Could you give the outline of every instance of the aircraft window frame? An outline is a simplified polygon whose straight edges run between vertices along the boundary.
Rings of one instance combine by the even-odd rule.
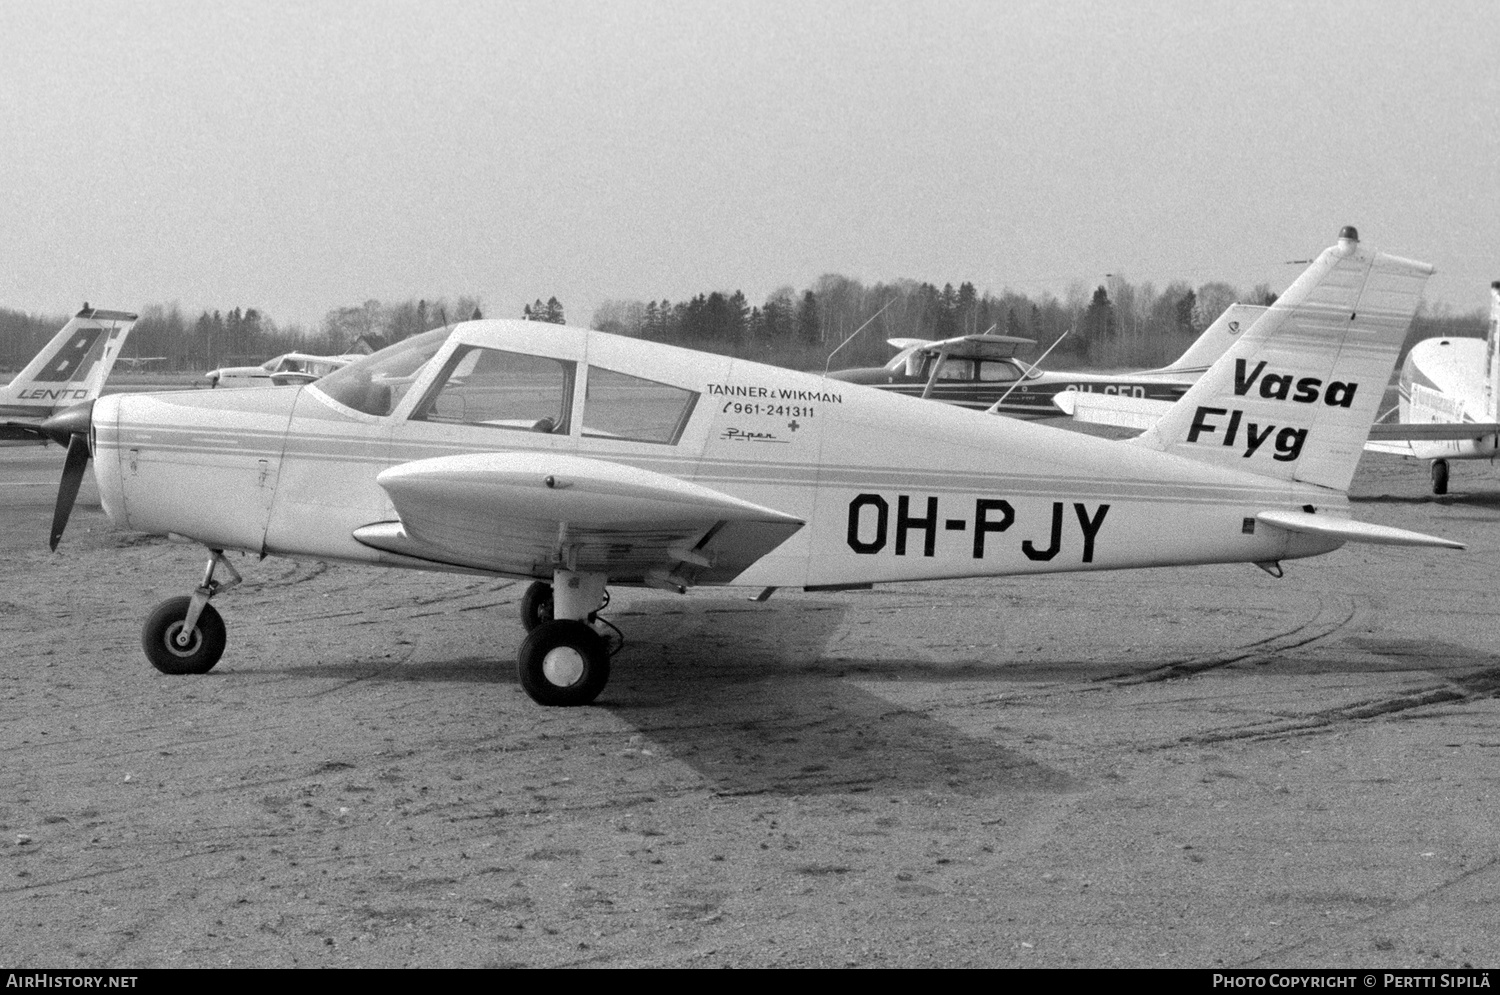
[[[674,445],[679,444],[702,393],[677,385],[653,380],[606,367],[589,364],[588,369],[580,430],[583,437],[659,445]],[[597,415],[600,409],[613,402],[594,401],[596,385],[603,393],[611,388],[600,381],[601,375],[620,378],[676,395],[661,393],[645,402],[660,411],[662,402],[669,397],[675,409],[670,430],[664,434],[658,433],[656,437],[629,429],[618,431],[606,431],[597,425],[590,426],[590,404],[596,404],[591,410]],[[611,422],[610,412],[606,414],[602,421]],[[617,388],[628,387],[620,383]]]
[[[408,421],[559,435],[569,435],[571,431],[573,405],[579,364],[575,361],[534,353],[503,349],[474,343],[460,345],[452,352],[407,417]],[[470,397],[462,392],[466,380],[473,377],[487,357],[514,357],[523,361],[556,364],[559,380],[542,385],[541,390],[553,392],[538,409],[546,412],[541,417],[489,418],[471,416],[468,405]],[[515,405],[520,392],[513,370],[507,370],[504,358],[487,372],[511,378],[491,392],[490,402]],[[455,390],[449,397],[459,401],[457,414],[436,412],[445,392],[451,385]],[[502,412],[478,405],[473,415],[518,412]],[[511,397],[494,397],[508,392]]]

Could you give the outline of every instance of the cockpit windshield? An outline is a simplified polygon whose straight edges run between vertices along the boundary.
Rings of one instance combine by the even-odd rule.
[[[451,328],[439,328],[402,341],[358,360],[316,381],[311,387],[338,403],[370,415],[384,416],[391,412],[417,378],[425,364],[439,351],[451,332]]]

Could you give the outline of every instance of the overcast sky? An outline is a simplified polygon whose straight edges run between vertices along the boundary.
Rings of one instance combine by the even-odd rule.
[[[0,307],[48,313],[177,301],[187,310],[257,306],[279,322],[315,325],[330,308],[375,299],[478,295],[490,317],[519,316],[522,303],[556,294],[578,325],[606,298],[678,300],[703,291],[742,289],[752,301],[833,271],[868,282],[905,278],[1062,294],[1070,281],[1210,279],[1282,289],[1345,223],[1357,225],[1365,243],[1438,266],[1427,297],[1463,311],[1482,306],[1500,270],[1500,77],[1492,6],[1484,3],[947,2],[549,2],[81,3],[0,0]]]

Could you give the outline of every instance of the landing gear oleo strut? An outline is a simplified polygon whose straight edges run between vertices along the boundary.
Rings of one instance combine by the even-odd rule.
[[[224,556],[222,550],[214,549],[206,567],[203,581],[191,596],[177,596],[160,603],[147,618],[142,631],[142,646],[150,662],[161,672],[175,675],[207,673],[216,665],[226,647],[226,630],[222,618],[209,601],[214,595],[238,585],[243,579]],[[231,578],[222,583],[214,579],[215,569],[221,566]]]

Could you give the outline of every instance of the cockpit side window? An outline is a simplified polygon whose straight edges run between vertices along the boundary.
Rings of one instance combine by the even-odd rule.
[[[1019,379],[1020,370],[1012,363],[1001,361],[981,361],[979,365],[979,379],[984,382],[1005,382]]]
[[[457,349],[428,393],[410,415],[413,421],[456,423],[504,429],[568,434],[576,363],[539,356],[473,346]]]
[[[671,445],[679,441],[699,397],[697,392],[598,367],[590,366],[584,405],[582,434],[587,437],[605,438]]]
[[[947,358],[943,362],[938,374],[938,381],[970,381],[974,379],[974,363],[971,359]]]

